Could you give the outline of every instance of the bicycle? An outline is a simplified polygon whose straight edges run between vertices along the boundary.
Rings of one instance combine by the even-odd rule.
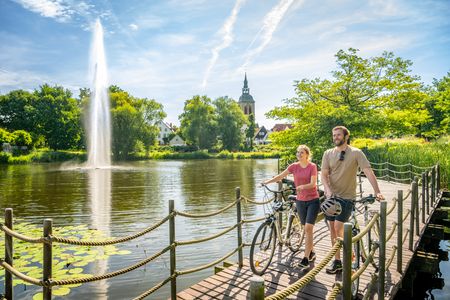
[[[250,248],[250,266],[254,274],[261,275],[266,271],[270,264],[274,255],[277,244],[277,238],[280,247],[286,245],[294,253],[299,251],[304,239],[304,230],[296,210],[295,199],[296,201],[295,188],[290,187],[279,191],[271,190],[267,185],[263,185],[266,190],[274,195],[274,201],[272,202],[271,211],[266,217],[263,223],[257,229]],[[280,223],[277,214],[280,212],[287,212],[287,221],[283,232],[283,227]],[[287,192],[292,192],[295,194],[287,195]],[[284,184],[289,182],[283,180]]]
[[[367,226],[369,219],[369,215],[370,213],[368,207],[369,205],[375,203],[376,197],[370,194],[369,196],[363,197],[359,200],[355,201],[349,221],[352,225],[352,235],[353,237],[360,233],[360,229],[356,215],[356,212],[362,213],[364,217],[364,225]],[[371,238],[371,230],[369,230],[366,236],[366,244],[365,246],[362,238],[357,242],[352,245],[353,251],[352,274],[357,271],[360,267],[368,258],[368,253],[370,252],[371,248],[376,242],[373,242]],[[359,276],[352,283],[352,298],[355,299],[358,297],[359,287]],[[356,204],[362,204],[364,208],[363,213],[360,209],[356,208]],[[376,272],[378,271],[378,267],[372,260],[372,264]]]

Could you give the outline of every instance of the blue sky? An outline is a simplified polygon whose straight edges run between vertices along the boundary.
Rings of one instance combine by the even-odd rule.
[[[120,1],[30,0],[0,0],[0,94],[16,89],[33,89],[44,83],[59,84],[72,90],[77,97],[79,87],[89,87],[90,83],[87,77],[92,24],[99,17],[105,29],[105,45],[110,81],[138,97],[152,98],[163,104],[167,115],[167,121],[178,124],[178,115],[182,112],[185,100],[197,94],[206,94],[212,99],[226,95],[237,100],[241,93],[245,70],[248,76],[250,91],[256,102],[256,119],[259,124],[270,127],[278,121],[265,119],[264,113],[282,104],[282,99],[294,96],[294,81],[306,78],[328,78],[335,67],[335,54],[339,49],[358,48],[362,57],[376,56],[387,50],[413,62],[412,73],[421,77],[424,83],[429,84],[435,78],[441,78],[450,71],[450,1],[338,0],[311,1],[305,0],[182,0],[149,1],[139,0]]]

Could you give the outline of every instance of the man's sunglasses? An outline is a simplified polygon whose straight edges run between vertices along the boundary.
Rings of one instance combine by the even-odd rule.
[[[345,153],[347,153],[345,151],[341,151],[339,157],[339,161],[343,161],[345,157]]]

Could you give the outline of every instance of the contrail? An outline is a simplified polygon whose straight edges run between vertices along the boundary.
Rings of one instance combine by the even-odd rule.
[[[241,7],[246,0],[237,0],[234,6],[230,16],[227,18],[222,27],[219,31],[222,36],[222,42],[218,45],[212,49],[212,56],[207,66],[202,84],[202,88],[205,88],[211,71],[214,66],[218,60],[220,51],[230,46],[233,40],[233,36],[232,32],[236,19]]]
[[[291,6],[297,0],[280,0],[278,4],[269,11],[264,18],[262,27],[253,40],[248,48],[250,48],[255,42],[257,38],[261,35],[261,41],[260,45],[256,48],[250,51],[246,55],[246,59],[244,63],[241,68],[245,69],[250,62],[260,53],[262,52],[265,47],[269,44],[272,38],[273,34],[286,13]],[[303,2],[303,0],[300,1]]]

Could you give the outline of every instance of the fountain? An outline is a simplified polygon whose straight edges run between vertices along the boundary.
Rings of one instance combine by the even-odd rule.
[[[89,73],[93,85],[91,93],[89,109],[89,115],[88,122],[86,127],[87,137],[88,155],[87,168],[109,168],[111,165],[111,127],[110,108],[108,92],[108,83],[106,61],[103,38],[103,28],[98,18],[95,25],[90,56]]]

